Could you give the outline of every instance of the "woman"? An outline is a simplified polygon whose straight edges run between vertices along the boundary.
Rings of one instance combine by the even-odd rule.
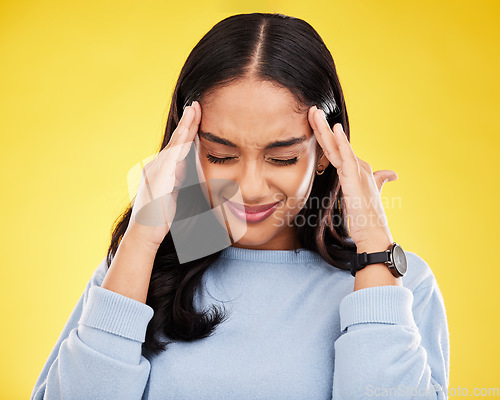
[[[216,24],[193,49],[180,74],[171,103],[165,134],[158,156],[144,167],[137,195],[115,227],[108,253],[93,275],[54,348],[34,388],[32,399],[141,399],[359,399],[375,396],[397,395],[401,398],[447,399],[449,368],[449,344],[445,308],[436,280],[424,260],[394,244],[379,196],[384,182],[398,178],[394,171],[372,171],[369,164],[355,156],[349,141],[349,124],[343,94],[331,55],[315,30],[302,20],[278,14],[253,14],[234,15]],[[364,259],[361,253],[380,253],[376,259]]]

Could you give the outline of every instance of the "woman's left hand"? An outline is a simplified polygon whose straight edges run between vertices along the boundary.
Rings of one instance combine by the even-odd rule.
[[[342,211],[348,219],[349,235],[358,247],[358,252],[374,250],[379,251],[385,250],[376,246],[387,246],[393,242],[380,196],[382,188],[385,182],[398,179],[396,172],[389,170],[381,170],[374,172],[369,164],[356,156],[344,132],[340,123],[335,124],[332,132],[324,116],[324,112],[313,106],[308,110],[308,119],[317,140],[329,162],[336,168],[342,190],[343,200]],[[322,161],[325,169],[328,165],[326,161]]]

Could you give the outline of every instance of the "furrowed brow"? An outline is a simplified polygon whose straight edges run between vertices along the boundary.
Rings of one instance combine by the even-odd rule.
[[[295,144],[304,142],[308,138],[305,136],[297,137],[291,138],[284,140],[272,142],[265,146],[265,149],[269,149],[281,147],[287,147],[291,146]],[[209,132],[199,131],[199,135],[206,140],[216,143],[226,145],[230,147],[237,148],[238,146],[230,141],[226,139],[217,136]]]

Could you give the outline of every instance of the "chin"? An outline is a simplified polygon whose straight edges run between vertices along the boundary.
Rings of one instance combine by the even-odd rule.
[[[236,242],[234,242],[235,245],[246,246],[260,246],[265,244],[269,242],[272,238],[272,235],[271,237],[267,237],[263,235],[258,232],[251,234],[248,232]]]

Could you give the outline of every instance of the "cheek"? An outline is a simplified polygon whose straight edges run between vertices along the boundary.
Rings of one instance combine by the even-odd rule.
[[[200,169],[202,170],[205,181],[214,180],[235,180],[234,171],[232,168],[228,168],[225,164],[215,164],[210,162],[205,158],[200,158]]]
[[[198,183],[199,183],[207,203],[211,204],[212,208],[214,207],[213,200],[212,202],[211,195],[212,189],[210,186],[210,180],[214,178],[211,173],[211,169],[207,165],[207,160],[203,158],[201,153],[198,151],[196,151],[196,169],[198,177]]]
[[[201,184],[202,190],[207,201],[213,208],[221,204],[223,195],[228,198],[232,198],[236,196],[235,201],[244,202],[239,195],[239,188],[236,182],[233,168],[228,168],[223,164],[216,164],[209,162],[205,155],[207,153],[202,150],[201,152],[197,152],[196,163],[198,178]]]
[[[205,155],[206,151],[202,149],[197,150],[196,159],[197,169],[199,178],[205,181],[215,178],[220,175],[222,170],[218,164],[213,164],[208,161]]]
[[[295,196],[301,199],[308,196],[312,187],[312,183],[314,178],[315,166],[315,160],[314,155],[309,155],[302,158],[300,168],[297,168],[292,177],[291,175],[288,180],[284,181],[289,188],[290,194]]]
[[[203,171],[203,175],[204,175],[206,179],[223,178],[229,178],[232,169],[228,168],[228,164],[220,163],[213,163],[208,160],[206,155],[210,152],[201,144],[196,151],[197,163],[198,169]]]

